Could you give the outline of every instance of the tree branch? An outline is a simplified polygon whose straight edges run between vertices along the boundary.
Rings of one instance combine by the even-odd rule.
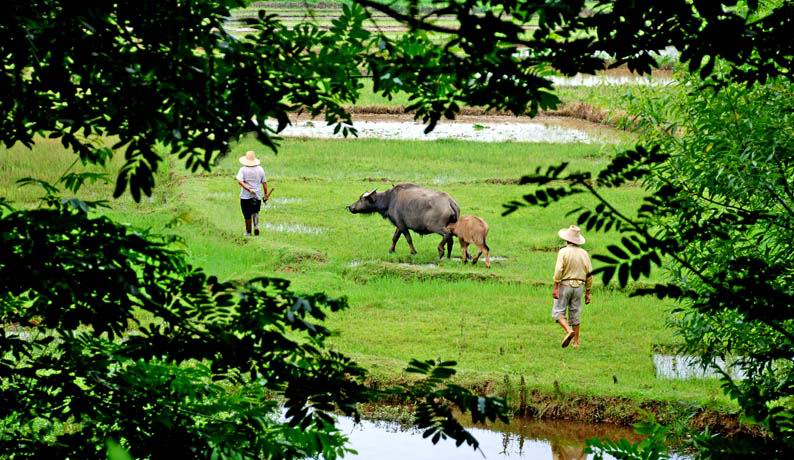
[[[788,167],[788,163],[784,160],[776,163],[780,170],[782,182],[784,190],[790,199],[794,201],[794,193],[791,188],[789,184],[787,172]]]
[[[448,28],[429,23],[422,19],[418,19],[412,16],[401,13],[394,9],[386,5],[370,0],[353,0],[358,4],[381,12],[397,20],[417,29],[442,33],[447,34],[452,34],[456,35],[461,31],[458,29]],[[432,12],[424,17],[434,14]]]
[[[400,22],[407,24],[415,29],[441,33],[461,37],[465,36],[464,31],[459,28],[450,28],[437,25],[426,21],[427,18],[434,15],[439,16],[448,12],[452,14],[455,10],[448,6],[431,12],[425,15],[421,18],[417,18],[407,14],[404,14],[388,6],[372,0],[354,0],[354,2],[362,6],[370,8],[385,14]],[[538,49],[542,46],[538,42],[520,39],[516,36],[508,35],[501,35],[498,39],[500,43],[505,43],[515,45],[522,45],[532,49]],[[468,11],[465,7],[460,11]],[[506,22],[499,20],[503,24]]]
[[[676,183],[676,184],[696,198],[701,199],[712,204],[736,211],[740,213],[751,214],[758,212],[752,210],[718,201],[708,197],[701,193],[694,191],[683,182]],[[767,217],[765,220],[772,224],[787,230],[794,230],[790,225],[786,225],[778,221],[779,216],[771,214],[762,214],[762,216]],[[778,198],[791,215],[792,212],[780,198],[779,198],[769,186],[771,192]],[[664,180],[669,184],[674,184],[670,181]]]
[[[598,193],[593,186],[586,181],[578,182],[584,187],[616,216],[634,228],[639,233],[649,240],[659,241],[651,235],[646,229],[627,217]],[[674,259],[704,282],[707,285],[715,289],[719,287],[710,280],[700,271],[699,271],[687,261],[672,251],[665,251],[665,253]]]

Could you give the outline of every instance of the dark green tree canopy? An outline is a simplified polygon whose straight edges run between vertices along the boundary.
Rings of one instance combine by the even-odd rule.
[[[738,402],[746,416],[766,427],[771,438],[748,445],[734,445],[705,435],[696,440],[703,457],[723,458],[767,452],[782,459],[794,452],[794,256],[791,250],[794,228],[794,83],[779,76],[762,84],[722,83],[720,90],[702,88],[702,80],[682,74],[678,94],[666,100],[642,101],[635,123],[643,141],[655,147],[647,149],[641,147],[619,154],[598,176],[572,171],[565,164],[522,178],[522,182],[536,188],[521,199],[505,204],[507,214],[527,205],[547,206],[576,194],[590,193],[600,201],[594,208],[571,210],[578,223],[590,231],[614,231],[620,235],[607,249],[609,253],[592,256],[601,263],[594,273],[601,274],[605,285],[614,280],[623,288],[650,275],[651,267],[666,264],[670,282],[637,288],[633,294],[675,299],[679,305],[669,321],[682,341],[681,352],[697,357],[705,366],[722,369],[723,389]],[[641,183],[648,193],[638,209],[620,209],[604,197],[603,189],[622,186],[628,182]],[[739,377],[725,368],[725,362],[741,371]]]
[[[10,146],[19,141],[31,146],[37,134],[60,138],[87,162],[104,162],[112,152],[92,144],[93,135],[115,138],[114,148],[124,147],[127,163],[117,179],[116,197],[128,188],[135,199],[152,192],[153,174],[164,155],[179,155],[188,167],[209,169],[214,159],[245,132],[256,132],[262,142],[273,147],[273,135],[288,122],[287,113],[299,109],[322,115],[346,134],[354,132],[342,104],[356,100],[362,75],[372,77],[376,90],[387,95],[401,90],[413,96],[410,108],[432,128],[441,117],[453,118],[463,104],[530,114],[557,104],[547,72],[552,68],[564,74],[591,73],[604,67],[606,58],[640,72],[648,72],[655,63],[650,53],[672,46],[682,52],[681,58],[704,76],[711,74],[716,57],[732,64],[727,79],[764,82],[770,76],[790,76],[794,7],[789,0],[761,11],[757,1],[598,1],[591,5],[581,0],[554,2],[523,0],[499,1],[448,1],[383,3],[370,0],[355,0],[326,32],[309,23],[289,28],[264,11],[251,25],[257,32],[238,40],[223,29],[231,8],[243,6],[243,0],[30,0],[10,0],[0,21],[0,141]],[[365,30],[368,12],[357,5],[385,12],[411,26],[409,33],[395,37]],[[435,25],[433,20],[443,15],[457,18],[457,27]]]
[[[452,362],[412,361],[406,370],[418,377],[413,383],[377,390],[365,385],[366,371],[346,356],[325,347],[330,331],[321,324],[327,315],[347,307],[347,301],[318,294],[300,296],[291,291],[287,279],[259,278],[241,282],[223,282],[186,262],[184,255],[168,248],[168,240],[136,232],[105,217],[93,217],[69,204],[51,200],[50,208],[27,211],[5,207],[0,219],[0,350],[0,452],[13,453],[13,458],[103,458],[105,442],[115,440],[137,458],[307,458],[319,455],[335,459],[347,451],[344,435],[334,427],[334,411],[358,418],[357,403],[388,398],[416,406],[416,426],[435,442],[448,437],[477,449],[477,440],[454,419],[453,410],[470,413],[475,422],[506,417],[503,399],[477,396],[467,389],[445,383],[455,372]],[[278,409],[283,404],[285,422]]]
[[[592,73],[610,62],[646,73],[654,64],[651,53],[672,45],[682,53],[680,58],[716,87],[791,80],[793,2],[676,0],[612,1],[458,0],[394,3],[353,0],[328,31],[308,22],[289,28],[263,10],[251,24],[255,32],[238,39],[225,31],[224,21],[243,0],[8,0],[0,17],[0,142],[32,146],[41,135],[59,139],[87,164],[102,164],[122,149],[127,160],[116,181],[116,197],[128,190],[136,201],[153,190],[155,171],[167,155],[178,156],[189,169],[209,169],[233,141],[252,131],[272,149],[292,110],[321,115],[344,134],[356,134],[343,104],[355,101],[362,77],[371,78],[378,93],[408,92],[413,112],[432,128],[441,117],[453,118],[464,104],[531,114],[557,103],[547,71]],[[278,458],[333,457],[343,452],[343,440],[328,416],[333,409],[355,415],[355,403],[375,397],[363,384],[364,370],[344,356],[324,348],[323,316],[346,305],[322,294],[296,295],[282,279],[223,282],[190,265],[164,241],[86,212],[93,205],[76,200],[61,203],[50,186],[44,210],[16,210],[0,199],[0,346],[0,416],[3,422],[0,446],[20,457],[102,457],[108,438],[141,457],[191,454]],[[759,273],[791,277],[790,258],[765,260],[747,252],[725,260],[724,268],[700,270],[687,255],[704,240],[723,239],[716,218],[730,218],[741,230],[773,222],[768,215],[726,193],[722,212],[676,184],[652,184],[649,200],[639,223],[623,217],[605,201],[595,218],[583,211],[579,218],[591,228],[616,227],[625,235],[602,270],[622,283],[643,276],[661,255],[678,256],[683,270],[700,273],[712,283],[664,285],[654,292],[685,298],[696,313],[717,307],[739,316],[749,330],[769,331],[786,346],[781,352],[759,341],[756,385],[728,385],[751,415],[765,421],[786,447],[791,431],[791,317],[766,312],[764,305],[791,299],[791,289],[771,286]],[[417,425],[436,441],[445,436],[476,447],[476,441],[451,417],[454,408],[472,412],[475,421],[503,416],[503,401],[479,396],[443,381],[454,373],[450,363],[413,361],[408,369],[419,377],[416,383],[386,391],[417,402]],[[673,156],[658,146],[625,153],[597,178],[565,173],[563,166],[526,179],[531,183],[569,182],[525,195],[526,202],[546,205],[565,196],[661,173]],[[395,37],[364,29],[368,9],[383,11],[410,26],[409,32]],[[649,234],[654,225],[675,225],[687,199],[698,213],[675,233]],[[278,421],[273,396],[286,400],[288,424]],[[788,155],[777,189],[788,193],[791,163]],[[40,322],[31,336],[15,330],[32,319]],[[75,191],[88,176],[70,176],[63,184]],[[434,19],[451,14],[458,20],[456,26],[439,26]],[[721,331],[716,325],[699,323],[708,332]],[[727,70],[714,73],[718,60]],[[772,407],[763,398],[776,397]]]
[[[341,101],[350,100],[356,87],[366,34],[361,28],[361,17],[343,16],[332,30],[323,32],[309,25],[292,29],[284,27],[271,16],[261,15],[256,38],[239,41],[225,32],[223,26],[231,8],[243,6],[243,0],[128,1],[36,0],[30,2],[13,0],[0,20],[0,140],[9,147],[18,141],[31,146],[37,134],[60,138],[86,162],[103,164],[113,152],[106,147],[96,149],[91,140],[102,135],[116,140],[113,149],[125,148],[127,163],[118,178],[115,196],[120,196],[128,186],[136,201],[142,193],[149,195],[154,184],[153,175],[164,154],[178,155],[189,169],[209,168],[217,155],[228,151],[230,142],[249,132],[258,132],[260,141],[272,146],[272,132],[288,123],[287,112],[301,108],[316,114],[324,113],[330,122],[350,120],[340,107]],[[264,122],[271,118],[277,121],[271,127]]]

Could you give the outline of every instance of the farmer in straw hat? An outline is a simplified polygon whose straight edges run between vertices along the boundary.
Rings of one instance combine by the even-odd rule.
[[[562,348],[566,347],[573,341],[573,348],[579,348],[579,331],[581,315],[581,300],[584,293],[585,304],[589,304],[591,300],[591,290],[593,278],[591,274],[592,266],[587,251],[579,247],[586,242],[579,227],[573,225],[568,228],[559,230],[558,234],[568,244],[559,251],[554,274],[554,278],[552,318],[565,330],[566,335],[562,342]],[[566,309],[569,313],[566,321]]]
[[[245,221],[245,231],[246,236],[251,236],[252,230],[252,226],[254,235],[260,235],[259,224],[259,213],[262,202],[266,203],[270,196],[268,190],[267,181],[264,170],[260,165],[260,160],[257,159],[254,151],[249,151],[243,156],[239,160],[242,165],[236,176],[236,179],[241,188],[240,195],[240,200],[241,208]]]

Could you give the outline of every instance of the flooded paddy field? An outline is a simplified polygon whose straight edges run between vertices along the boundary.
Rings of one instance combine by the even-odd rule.
[[[460,115],[454,120],[442,120],[431,133],[424,133],[425,126],[420,122],[415,121],[411,114],[388,114],[356,113],[353,118],[353,126],[358,130],[357,137],[362,139],[421,140],[425,141],[444,140],[454,140],[484,142],[503,142],[613,144],[621,142],[629,137],[626,133],[604,125],[570,117],[552,116],[539,116],[535,118],[491,114],[479,115]],[[334,133],[334,125],[328,126],[324,121],[296,115],[291,120],[292,124],[279,134],[286,137],[298,137],[328,139],[343,139],[343,135]]]
[[[430,133],[424,133],[425,126],[421,122],[387,121],[355,121],[354,126],[357,130],[357,137],[362,138],[405,140],[425,140],[429,141],[447,139],[486,142],[516,142],[593,143],[595,139],[583,131],[551,125],[540,122],[529,122],[519,123],[503,122],[488,124],[459,122],[453,123],[441,123]],[[335,125],[327,126],[323,123],[312,121],[304,121],[288,127],[279,134],[286,137],[329,138],[339,138],[334,132]]]

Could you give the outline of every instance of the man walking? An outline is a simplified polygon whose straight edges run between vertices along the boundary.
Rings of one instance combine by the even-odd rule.
[[[592,266],[587,251],[579,247],[585,243],[585,239],[582,235],[579,227],[573,225],[566,229],[562,229],[557,233],[568,244],[559,251],[554,274],[553,302],[552,317],[567,333],[561,344],[564,349],[573,341],[573,347],[578,349],[580,327],[582,294],[584,294],[585,304],[589,304],[591,300],[591,290],[593,278],[591,274]],[[568,314],[568,319],[566,319],[566,309]]]
[[[241,188],[240,195],[240,202],[245,224],[245,228],[246,236],[251,236],[252,230],[254,235],[260,235],[259,224],[259,213],[262,202],[266,203],[270,196],[268,190],[267,181],[264,170],[260,165],[260,160],[257,159],[254,151],[249,151],[238,160],[243,165],[239,170],[236,176],[236,179]]]

